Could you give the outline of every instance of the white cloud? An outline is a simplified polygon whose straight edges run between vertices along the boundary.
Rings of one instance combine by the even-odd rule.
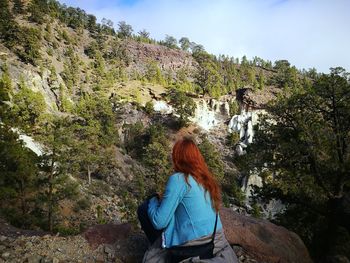
[[[180,38],[185,35],[191,40],[204,45],[207,51],[214,54],[225,54],[236,57],[241,57],[245,54],[249,58],[257,56],[274,61],[280,59],[287,59],[299,68],[306,68],[316,67],[319,71],[328,72],[329,67],[341,66],[350,71],[350,53],[348,49],[350,45],[350,36],[348,27],[350,23],[350,1],[344,0],[267,0],[263,1],[253,0],[201,0],[139,0],[132,4],[124,5],[120,0],[116,1],[92,0],[62,0],[61,2],[81,7],[90,13],[95,14],[100,20],[104,17],[111,19],[117,25],[118,21],[124,20],[133,26],[135,32],[144,28],[150,32],[153,38],[162,39],[168,34]]]

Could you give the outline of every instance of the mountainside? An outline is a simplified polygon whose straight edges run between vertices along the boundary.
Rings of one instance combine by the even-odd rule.
[[[348,80],[341,69],[330,76],[318,73],[314,70],[298,70],[286,60],[266,61],[258,57],[252,59],[210,55],[201,45],[184,38],[178,41],[169,36],[160,41],[150,39],[147,30],[132,35],[132,27],[122,20],[116,30],[109,19],[97,24],[95,17],[78,8],[67,7],[54,0],[0,0],[0,257],[0,262],[138,262],[147,245],[138,225],[136,211],[138,204],[155,191],[162,192],[168,175],[172,174],[172,164],[169,157],[173,143],[185,135],[195,139],[210,169],[222,186],[223,206],[231,208],[225,210],[227,230],[240,262],[292,262],[296,258],[310,262],[307,250],[299,237],[294,233],[266,221],[280,223],[298,232],[316,259],[320,257],[317,235],[325,234],[310,222],[317,221],[317,226],[337,224],[328,220],[327,197],[338,196],[340,219],[348,218],[347,184],[346,177],[348,130]],[[318,137],[312,131],[321,134],[331,131],[335,126],[328,123],[331,118],[317,115],[327,111],[329,103],[321,101],[330,89],[327,77],[336,77],[341,89],[335,94],[343,97],[336,102],[342,103],[337,110],[341,119],[340,131]],[[317,180],[301,177],[316,170],[329,171],[342,171],[339,177],[341,187],[340,195],[324,194],[322,189],[338,189],[325,174],[326,186],[318,188]],[[349,256],[345,251],[348,246],[346,222],[338,230],[332,229],[327,232],[341,233],[334,249],[330,260]],[[320,166],[334,155],[332,143],[327,141],[334,133],[338,143],[344,143],[343,162],[338,170],[336,160],[326,167]],[[299,198],[316,207],[313,211],[322,210],[320,217],[299,210]],[[289,249],[282,245],[283,254],[273,249],[277,243],[288,243]],[[108,226],[118,238],[109,240]],[[231,233],[238,231],[243,237],[237,240]],[[293,221],[300,211],[302,221]],[[264,244],[268,251],[265,255],[261,248]],[[231,225],[232,221],[238,222],[243,226]],[[299,150],[300,152],[289,151],[287,147]],[[134,255],[129,248],[138,249]],[[311,130],[307,125],[315,125]]]

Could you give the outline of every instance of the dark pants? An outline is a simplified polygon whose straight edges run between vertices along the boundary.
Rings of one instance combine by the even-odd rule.
[[[142,230],[144,231],[150,243],[153,244],[156,240],[157,238],[161,236],[162,231],[154,228],[151,221],[150,220],[148,214],[148,200],[146,200],[138,207],[137,212],[138,218],[140,222]]]

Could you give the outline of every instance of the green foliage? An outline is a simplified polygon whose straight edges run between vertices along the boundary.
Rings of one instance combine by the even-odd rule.
[[[87,178],[90,178],[91,174],[98,171],[108,162],[109,166],[113,166],[113,161],[111,152],[111,148],[117,141],[117,139],[114,121],[114,115],[110,101],[102,95],[95,93],[96,94],[86,95],[80,99],[75,108],[75,112],[83,121],[75,123],[72,127],[74,135],[73,150],[74,154],[71,159],[74,160],[76,169],[87,174]]]
[[[124,21],[120,21],[118,24],[118,36],[121,38],[128,38],[132,36],[133,29],[131,25],[128,24]]]
[[[22,14],[24,11],[24,5],[22,1],[23,0],[14,0],[13,3],[13,9],[12,9],[14,14]]]
[[[67,59],[68,60],[64,62],[64,69],[62,73],[61,74],[62,78],[65,82],[66,86],[70,89],[71,89],[78,84],[80,74],[77,72],[80,72],[79,68],[80,62],[78,55],[77,56],[72,48],[73,47],[69,47],[66,52]]]
[[[125,124],[123,125],[124,131],[124,146],[128,154],[137,158],[140,158],[142,155],[144,143],[144,139],[143,136],[141,136],[144,132],[144,128],[143,123],[139,121],[133,124]]]
[[[166,35],[165,39],[162,43],[161,41],[161,44],[169,48],[175,49],[178,48],[177,43],[177,42],[176,38],[172,37],[174,36]]]
[[[23,83],[21,83],[19,92],[13,95],[13,106],[11,110],[12,116],[17,126],[29,132],[36,128],[43,120],[43,117],[46,110],[46,104],[43,95],[39,92],[34,92]]]
[[[21,46],[21,48],[16,51],[19,56],[24,62],[33,64],[34,65],[38,65],[38,63],[41,58],[40,48],[41,46],[41,32],[39,29],[26,27],[22,27],[21,30],[19,42]]]
[[[340,207],[341,200],[349,193],[350,177],[348,172],[350,165],[349,152],[350,134],[350,116],[349,75],[343,68],[332,68],[330,74],[323,74],[317,79],[312,87],[308,87],[288,90],[288,94],[282,96],[268,107],[269,115],[263,118],[256,133],[254,142],[248,149],[248,153],[246,157],[245,168],[250,170],[254,167],[263,171],[269,170],[270,176],[264,177],[264,187],[256,190],[256,195],[264,200],[278,199],[283,201],[286,205],[286,212],[279,217],[280,222],[285,224],[300,235],[316,257],[321,257],[331,249],[337,239],[337,229],[347,225],[340,219],[346,215]]]
[[[215,62],[212,56],[205,52],[199,52],[193,55],[199,64],[199,68],[196,75],[196,83],[201,89],[203,95],[208,94],[211,96],[216,98],[225,93],[225,89],[222,82],[222,78],[219,72],[219,67]]]
[[[231,193],[237,203],[237,205],[241,206],[243,205],[246,198],[243,192],[239,186],[238,182],[235,179],[234,182],[233,181],[230,191],[231,189]]]
[[[146,113],[150,115],[154,114],[154,106],[152,100],[151,100],[146,103],[144,108]]]
[[[229,107],[230,113],[229,111],[230,116],[233,116],[239,114],[239,106],[236,99],[232,99],[229,103]]]
[[[281,87],[287,87],[294,88],[299,86],[298,75],[297,69],[293,66],[292,68],[287,60],[279,60],[275,62],[275,64],[274,69],[277,70],[277,74],[275,75],[273,79],[273,83]]]
[[[165,131],[164,126],[160,124],[155,124],[150,126],[147,130],[145,135],[146,137],[145,144],[142,157],[142,161],[150,170],[150,175],[155,185],[156,189],[160,192],[162,191],[166,181],[167,176],[171,173],[171,164],[169,156],[170,154],[170,149],[167,137]]]
[[[261,218],[262,214],[261,216],[261,209],[258,203],[257,202],[253,202],[252,206],[252,210],[251,213],[253,217],[257,218]]]
[[[30,12],[30,16],[29,17],[30,21],[35,22],[41,24],[45,22],[46,20],[46,16],[49,12],[49,7],[47,3],[47,0],[31,0],[30,5],[29,3],[28,11]]]
[[[70,227],[68,227],[61,225],[56,225],[53,231],[54,233],[58,233],[62,236],[70,236],[77,235],[82,231],[78,228]]]
[[[237,132],[231,132],[233,133],[229,133],[226,138],[227,140],[227,145],[232,146],[234,146],[239,142],[240,138],[240,134]]]
[[[155,40],[151,39],[150,38],[150,33],[144,29],[142,29],[142,30],[138,32],[138,36],[134,36],[134,39],[139,42],[154,44],[155,44]]]
[[[138,223],[137,212],[138,204],[138,200],[130,193],[126,191],[125,190],[122,194],[121,200],[119,204],[121,208],[121,212],[123,213],[122,218],[125,222],[127,222],[132,223],[135,227]]]
[[[152,83],[163,85],[167,84],[162,73],[157,63],[153,61],[150,61],[146,66],[146,71],[144,77],[146,80]]]
[[[265,86],[265,82],[266,82],[264,74],[263,75],[262,71],[259,72],[258,81],[258,88],[261,90],[263,90]]]
[[[186,37],[182,37],[179,41],[180,46],[181,44],[181,49],[185,51],[188,51],[190,47],[190,40]]]
[[[10,129],[10,127],[2,123],[0,126],[0,199],[0,213],[12,223],[21,227],[32,227],[33,219],[30,214],[34,207],[32,195],[36,188],[38,183],[37,179],[39,159],[37,157],[32,151],[25,147],[22,141],[18,139],[18,134]]]
[[[224,178],[224,164],[221,158],[221,156],[219,152],[213,144],[204,136],[201,137],[202,141],[198,146],[210,170],[215,177],[220,181]]]
[[[79,212],[80,210],[84,210],[82,211],[89,209],[91,206],[91,200],[87,198],[84,197],[84,198],[79,199],[76,203],[73,209],[75,212]]]
[[[19,36],[20,32],[20,28],[18,24],[14,19],[14,18],[11,13],[9,8],[9,4],[8,0],[0,0],[0,40],[4,41],[5,46],[6,46],[11,49],[18,43]]]
[[[179,116],[179,127],[187,126],[190,122],[189,118],[194,116],[194,115],[196,108],[196,104],[192,98],[188,96],[184,92],[180,91],[173,87],[169,93],[170,104],[171,103],[174,107],[176,112]]]
[[[98,224],[106,224],[107,222],[103,215],[103,209],[99,204],[96,208],[97,216],[97,220]]]
[[[4,101],[9,101],[11,96],[13,92],[13,88],[11,78],[9,74],[7,65],[5,64],[2,68],[3,73],[2,74],[0,80],[0,103]]]
[[[55,117],[43,127],[37,137],[45,146],[45,153],[42,157],[41,164],[41,181],[42,185],[40,191],[40,200],[42,204],[44,213],[47,215],[47,220],[46,229],[53,231],[56,224],[56,217],[58,210],[59,201],[73,198],[77,195],[78,185],[74,181],[70,179],[68,174],[71,168],[71,162],[72,160],[70,155],[73,142],[72,130],[71,128],[69,119],[59,117]]]

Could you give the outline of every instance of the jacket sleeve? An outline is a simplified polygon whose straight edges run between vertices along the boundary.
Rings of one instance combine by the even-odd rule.
[[[181,173],[177,173],[170,176],[167,183],[166,188],[161,201],[154,197],[149,200],[148,213],[150,219],[153,225],[157,229],[162,229],[166,227],[169,223],[174,214],[177,207],[180,202],[186,193],[187,189],[187,185],[182,174]]]

